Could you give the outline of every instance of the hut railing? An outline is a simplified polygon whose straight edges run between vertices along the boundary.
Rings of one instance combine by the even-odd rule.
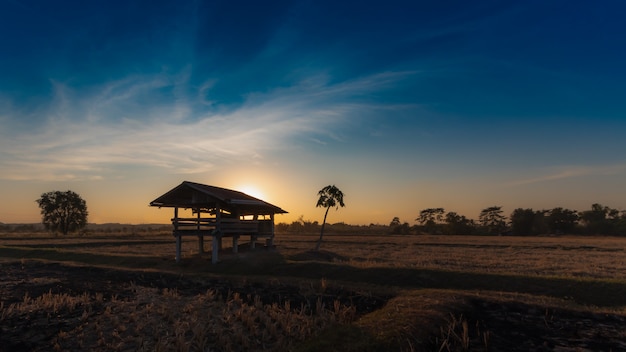
[[[183,231],[188,232],[196,232],[201,231],[205,232],[214,230],[216,227],[216,218],[173,218],[172,223],[174,227],[175,232]]]
[[[243,220],[231,218],[222,218],[220,225],[220,230],[223,235],[240,234],[240,235],[251,234],[257,234],[259,231],[259,222],[256,220]]]
[[[219,229],[222,236],[236,235],[247,235],[272,236],[272,224],[271,220],[246,220],[234,218],[221,218],[219,224]],[[218,228],[217,218],[172,218],[171,220],[175,231],[175,235],[198,235],[202,234],[207,235]]]

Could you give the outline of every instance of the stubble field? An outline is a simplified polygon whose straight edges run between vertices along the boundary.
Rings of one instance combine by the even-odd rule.
[[[251,350],[424,351],[532,351],[613,351],[626,350],[626,239],[597,237],[535,237],[347,235],[327,234],[320,253],[312,251],[317,235],[277,234],[274,248],[249,250],[244,243],[239,254],[233,254],[226,237],[218,265],[212,265],[209,252],[199,255],[197,240],[190,237],[183,242],[183,262],[174,262],[174,240],[171,234],[122,234],[64,238],[37,234],[28,235],[0,234],[1,281],[0,288],[0,351],[92,350],[107,351],[247,351]],[[210,250],[210,240],[205,241],[205,250]]]

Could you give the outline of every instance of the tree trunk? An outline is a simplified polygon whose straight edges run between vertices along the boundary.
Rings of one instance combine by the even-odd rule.
[[[324,230],[325,225],[328,212],[330,208],[331,207],[327,207],[323,221],[323,224],[322,224],[320,236],[315,248],[315,251],[319,251],[320,246],[321,246]]]

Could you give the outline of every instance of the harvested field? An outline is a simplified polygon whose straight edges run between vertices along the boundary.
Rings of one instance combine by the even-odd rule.
[[[626,350],[625,312],[626,300],[626,240],[619,238],[561,237],[367,236],[329,234],[320,252],[310,251],[316,239],[314,235],[278,235],[275,249],[242,250],[237,256],[225,248],[219,264],[210,265],[210,254],[197,255],[197,241],[187,239],[182,264],[173,261],[174,241],[170,234],[137,236],[126,235],[60,238],[37,235],[21,237],[2,235],[0,249],[2,262],[0,351],[94,350],[98,351],[177,350],[201,351],[282,350],[306,351],[325,350],[378,351],[382,350],[507,351],[611,351]]]

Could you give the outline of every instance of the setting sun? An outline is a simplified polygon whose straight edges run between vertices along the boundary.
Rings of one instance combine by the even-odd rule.
[[[235,189],[239,191],[247,194],[251,196],[259,199],[264,200],[264,194],[260,189],[253,185],[247,184],[243,185],[241,185],[235,188]]]

